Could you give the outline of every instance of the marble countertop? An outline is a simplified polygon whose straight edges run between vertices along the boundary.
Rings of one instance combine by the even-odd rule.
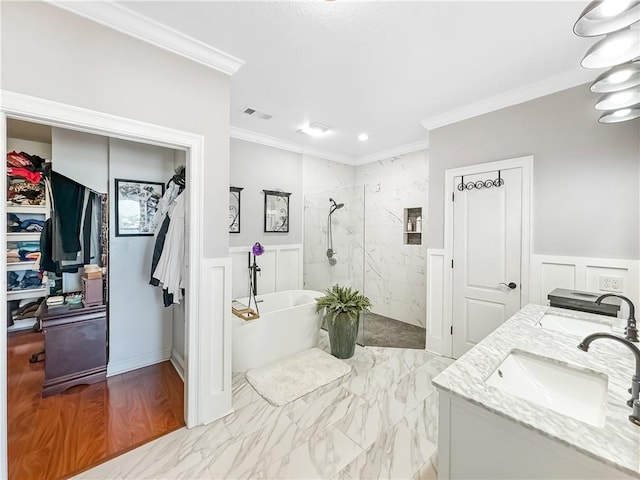
[[[627,419],[633,410],[625,403],[630,397],[628,391],[635,368],[635,360],[630,350],[620,343],[606,340],[599,340],[592,343],[588,353],[577,349],[580,337],[540,328],[536,325],[546,312],[569,317],[590,319],[602,323],[613,324],[616,319],[592,314],[530,304],[517,313],[433,380],[433,384],[439,388],[575,449],[591,457],[632,475],[640,474],[640,427],[634,425]],[[608,376],[608,394],[605,426],[599,428],[545,408],[487,385],[485,381],[512,350],[522,350],[558,361],[580,369],[601,372]]]

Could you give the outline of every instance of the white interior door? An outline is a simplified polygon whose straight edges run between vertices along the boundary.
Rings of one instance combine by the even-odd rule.
[[[521,308],[522,204],[522,168],[513,168],[499,171],[494,170],[462,177],[454,177],[453,234],[453,332],[453,355],[456,359],[479,342]],[[503,183],[499,186],[475,188],[488,180],[496,180],[499,174]],[[474,188],[460,190],[458,187],[464,179],[465,186],[473,183]]]

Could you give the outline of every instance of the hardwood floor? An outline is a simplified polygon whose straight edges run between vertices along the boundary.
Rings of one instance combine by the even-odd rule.
[[[43,349],[44,341],[42,333],[23,333],[8,336],[8,447],[10,480],[55,479],[65,477],[86,469],[165,434],[184,426],[184,406],[183,383],[171,364],[166,362],[108,378],[105,382],[74,387],[61,394],[42,399],[41,395],[44,372],[43,362],[32,364],[28,361],[31,354]]]

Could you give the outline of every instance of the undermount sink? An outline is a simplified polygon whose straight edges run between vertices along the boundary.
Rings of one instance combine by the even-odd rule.
[[[582,370],[525,352],[513,350],[489,377],[486,383],[507,393],[597,427],[603,427],[605,423],[608,380],[606,375]]]
[[[536,325],[538,327],[583,337],[590,334],[598,332],[605,332],[610,333],[613,331],[611,326],[603,323],[598,323],[598,322],[547,313],[541,319]]]

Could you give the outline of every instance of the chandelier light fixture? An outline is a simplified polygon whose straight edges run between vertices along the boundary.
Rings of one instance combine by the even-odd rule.
[[[573,28],[575,34],[582,37],[603,36],[586,52],[580,64],[586,68],[611,68],[595,79],[590,88],[593,93],[602,94],[596,104],[596,109],[604,111],[598,120],[602,123],[616,123],[640,117],[640,0],[596,0],[588,4],[576,22]]]

